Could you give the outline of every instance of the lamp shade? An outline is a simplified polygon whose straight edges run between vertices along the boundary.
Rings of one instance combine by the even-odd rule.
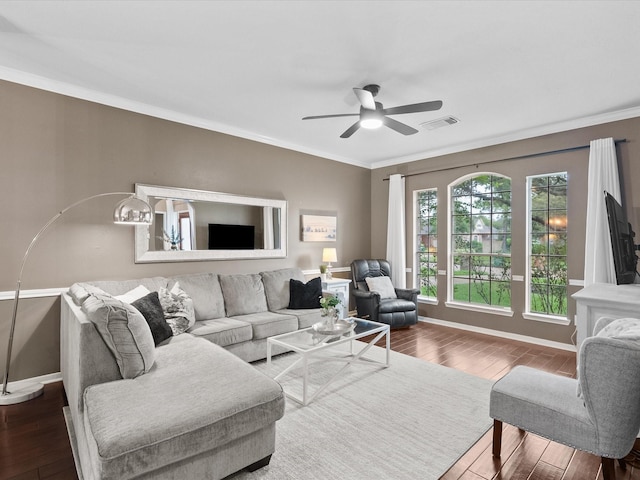
[[[337,252],[336,248],[324,248],[323,250],[322,261],[325,262],[331,263],[332,262],[337,262]]]
[[[114,210],[114,223],[119,224],[128,224],[151,225],[153,219],[151,206],[145,201],[134,195],[132,195],[117,204]]]

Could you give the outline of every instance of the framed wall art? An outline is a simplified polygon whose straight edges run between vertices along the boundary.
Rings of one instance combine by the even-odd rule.
[[[337,216],[333,215],[301,215],[301,238],[303,242],[336,242],[337,224]]]

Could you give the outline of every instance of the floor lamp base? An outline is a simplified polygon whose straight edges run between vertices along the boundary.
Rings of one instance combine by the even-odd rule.
[[[0,405],[10,405],[25,402],[39,396],[43,393],[44,387],[43,383],[32,383],[34,384],[29,384],[20,388],[11,388],[7,394],[0,394]],[[9,388],[12,385],[8,384]]]

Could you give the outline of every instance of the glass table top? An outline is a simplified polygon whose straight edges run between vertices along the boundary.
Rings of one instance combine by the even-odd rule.
[[[350,318],[346,320],[355,322],[355,328],[343,334],[334,335],[321,334],[311,327],[305,329],[279,335],[269,338],[268,342],[281,345],[292,348],[299,351],[307,351],[347,342],[389,329],[389,325],[357,318]]]

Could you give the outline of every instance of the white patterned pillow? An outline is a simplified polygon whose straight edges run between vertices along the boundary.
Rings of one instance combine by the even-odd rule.
[[[178,281],[170,289],[162,287],[158,293],[160,302],[162,306],[167,323],[170,325],[174,336],[183,333],[195,324],[195,314],[193,300],[180,286]]]

